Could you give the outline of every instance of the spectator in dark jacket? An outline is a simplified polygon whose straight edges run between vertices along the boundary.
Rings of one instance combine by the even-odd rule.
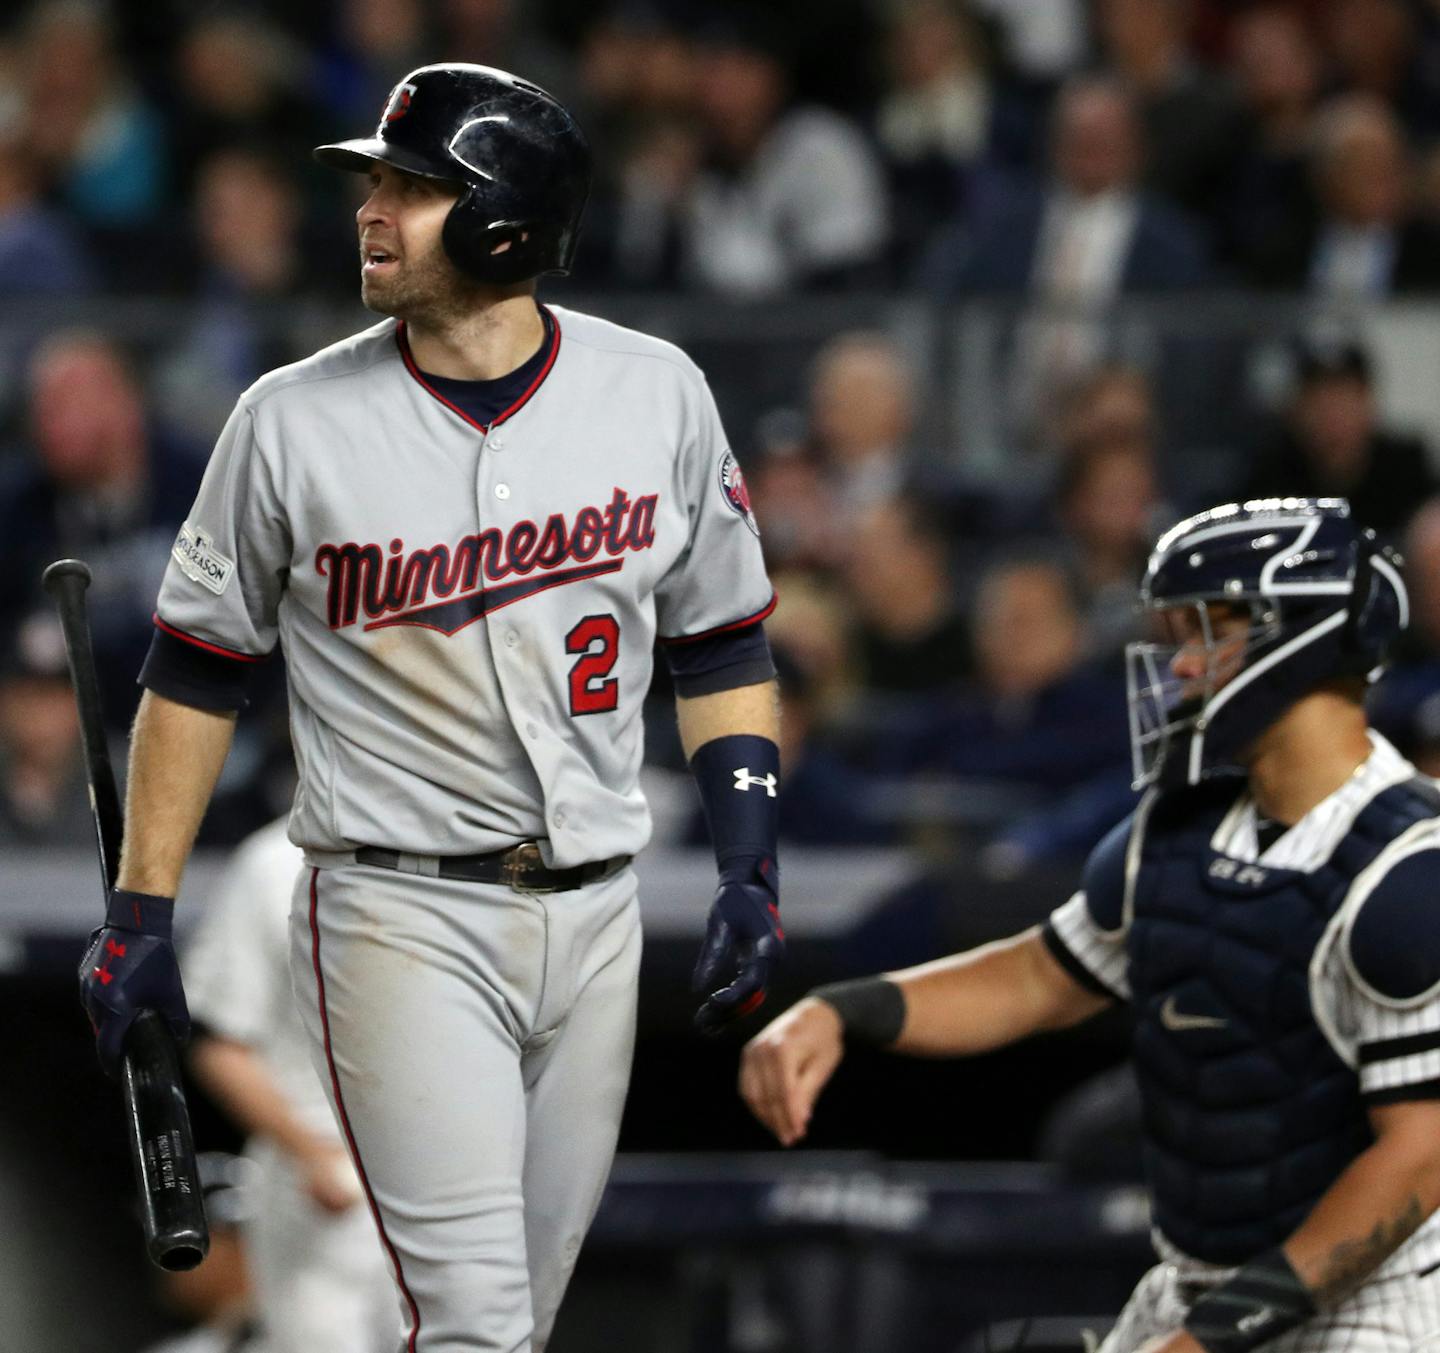
[[[1089,77],[1070,83],[1060,94],[1054,115],[1048,176],[1042,184],[1019,184],[1007,192],[997,192],[992,205],[970,231],[966,222],[954,222],[936,243],[922,269],[921,283],[932,293],[1013,292],[1062,303],[1105,302],[1120,294],[1197,286],[1207,278],[1206,251],[1200,234],[1182,214],[1141,190],[1142,136],[1135,101],[1122,86],[1112,80]]]
[[[1394,296],[1440,292],[1440,229],[1417,215],[1412,197],[1410,155],[1401,126],[1390,108],[1372,95],[1356,94],[1337,100],[1325,108],[1317,124],[1311,170],[1316,207],[1288,232],[1277,231],[1251,262],[1251,275],[1258,284],[1287,289],[1306,289],[1317,296],[1343,301],[1381,300]]]

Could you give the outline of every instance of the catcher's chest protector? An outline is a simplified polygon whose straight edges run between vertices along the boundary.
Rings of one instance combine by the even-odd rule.
[[[1338,1175],[1372,1140],[1355,1073],[1334,1051],[1315,1019],[1309,969],[1316,946],[1359,873],[1406,827],[1437,814],[1433,791],[1410,782],[1387,789],[1368,803],[1327,861],[1311,872],[1272,868],[1224,856],[1209,844],[1237,794],[1233,781],[1164,795],[1146,822],[1127,941],[1136,1026],[1134,1048],[1145,1114],[1146,1164],[1158,1225],[1167,1239],[1195,1258],[1221,1264],[1239,1263],[1288,1237]]]

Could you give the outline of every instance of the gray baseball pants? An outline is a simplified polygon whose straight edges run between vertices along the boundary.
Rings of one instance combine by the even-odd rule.
[[[444,880],[351,863],[302,871],[292,906],[291,972],[315,1062],[360,1176],[399,1290],[404,1353],[541,1353],[613,1159],[632,1056],[641,940],[634,873],[629,869],[579,890],[525,895],[505,887]]]

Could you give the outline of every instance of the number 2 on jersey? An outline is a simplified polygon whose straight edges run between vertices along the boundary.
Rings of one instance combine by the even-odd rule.
[[[586,616],[566,636],[566,652],[583,654],[569,672],[570,711],[573,716],[613,711],[618,704],[618,680],[608,677],[618,658],[619,623],[614,616],[607,614]]]

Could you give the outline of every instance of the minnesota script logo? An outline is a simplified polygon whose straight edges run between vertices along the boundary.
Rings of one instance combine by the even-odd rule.
[[[617,486],[607,507],[584,506],[569,520],[562,514],[550,514],[543,527],[525,519],[504,531],[495,526],[456,542],[407,551],[402,539],[390,540],[388,552],[377,543],[322,544],[315,553],[316,572],[328,580],[327,619],[331,630],[355,625],[363,611],[366,631],[398,625],[415,625],[451,635],[484,615],[548,589],[620,571],[626,554],[653,546],[657,494],[633,499]]]

